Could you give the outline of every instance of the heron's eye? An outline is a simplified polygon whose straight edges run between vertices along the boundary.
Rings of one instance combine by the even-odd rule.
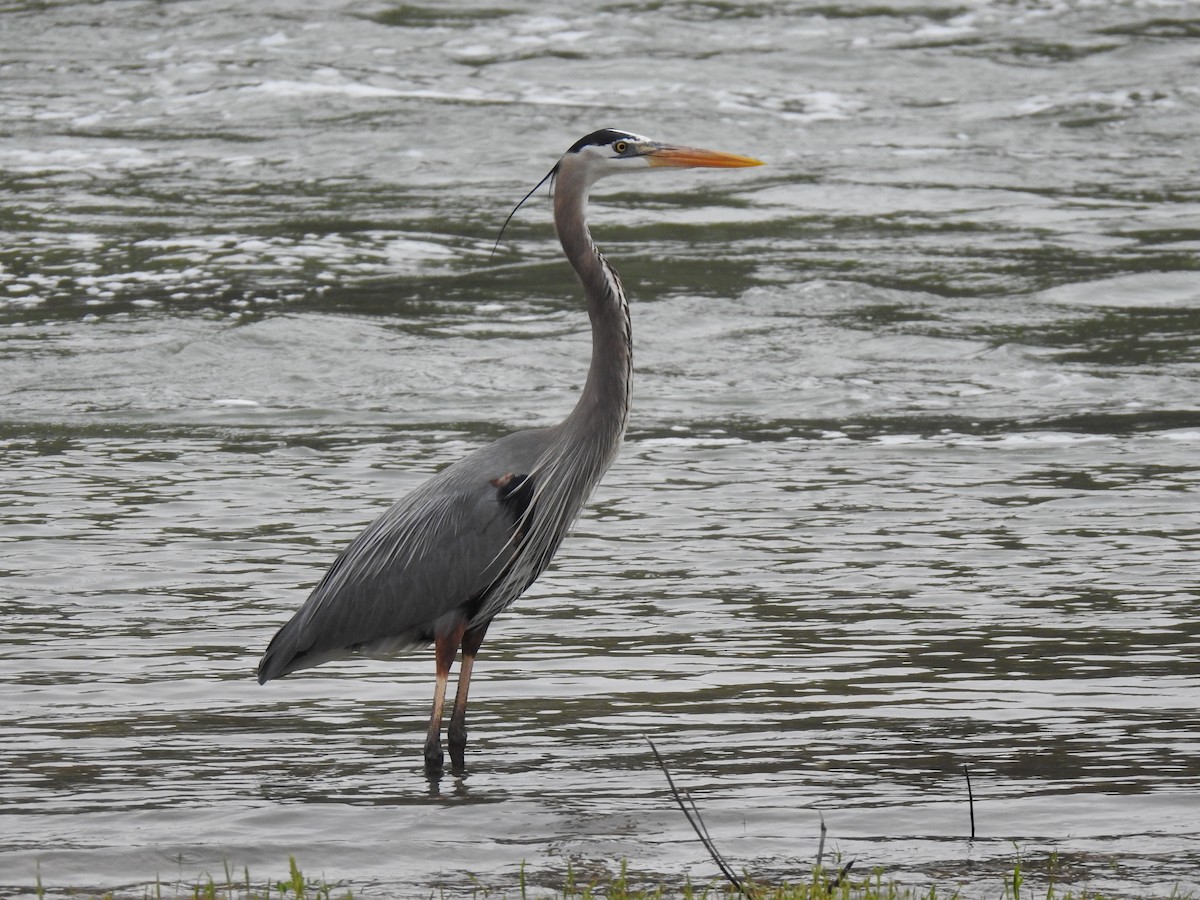
[[[618,141],[613,144],[614,151],[618,154],[624,154],[628,149],[629,144],[625,141]]]

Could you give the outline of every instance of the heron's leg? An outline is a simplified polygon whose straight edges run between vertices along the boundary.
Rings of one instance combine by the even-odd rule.
[[[448,730],[448,739],[452,762],[460,768],[463,764],[467,735],[465,719],[469,685],[475,659],[490,622],[484,623],[465,632],[462,639],[462,659],[456,695],[450,724]]]
[[[441,770],[444,758],[440,737],[442,714],[449,672],[465,631],[465,622],[446,633],[435,636],[436,681],[434,697],[427,736],[424,747],[425,766],[427,770]]]

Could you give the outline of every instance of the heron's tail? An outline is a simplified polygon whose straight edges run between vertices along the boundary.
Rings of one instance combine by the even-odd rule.
[[[302,661],[304,653],[297,654],[295,631],[294,620],[284,625],[275,635],[258,663],[257,676],[259,684],[264,684],[268,681],[282,677],[297,669],[307,667]]]

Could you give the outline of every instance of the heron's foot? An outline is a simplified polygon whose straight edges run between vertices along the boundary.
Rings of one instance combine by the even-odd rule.
[[[427,740],[424,749],[424,753],[425,769],[428,774],[440,774],[443,769],[444,763],[444,756],[441,745],[440,740]]]
[[[467,733],[464,722],[452,722],[447,731],[449,751],[452,764],[455,769],[463,769],[465,762],[465,750],[467,742]]]

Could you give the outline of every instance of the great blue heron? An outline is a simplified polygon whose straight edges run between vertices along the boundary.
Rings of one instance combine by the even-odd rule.
[[[466,743],[465,712],[473,663],[491,619],[515,601],[546,568],[588,497],[617,454],[628,421],[632,369],[630,316],[627,298],[616,272],[594,244],[586,222],[586,205],[590,189],[601,176],[656,167],[742,167],[762,164],[743,156],[664,144],[624,131],[601,129],[575,142],[545,178],[552,182],[555,227],[564,251],[583,285],[592,332],[592,357],[583,391],[572,412],[556,426],[516,432],[476,451],[438,473],[374,521],[342,552],[304,604],[273,638],[258,666],[260,684],[330,660],[354,655],[385,656],[435,644],[436,687],[424,752],[426,770],[440,771],[444,761],[439,733],[449,672],[460,646],[463,657],[448,736],[452,762],[461,767]]]

